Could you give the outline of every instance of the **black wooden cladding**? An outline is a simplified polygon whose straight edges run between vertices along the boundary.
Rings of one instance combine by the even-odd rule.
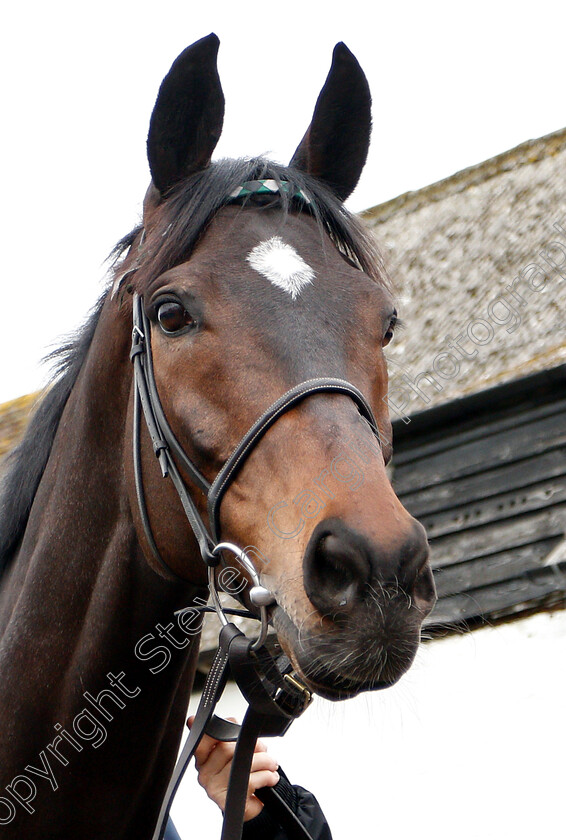
[[[405,507],[427,527],[439,600],[426,624],[435,626],[497,618],[549,604],[564,604],[566,597],[566,364],[414,415],[409,422],[394,422],[394,486]]]

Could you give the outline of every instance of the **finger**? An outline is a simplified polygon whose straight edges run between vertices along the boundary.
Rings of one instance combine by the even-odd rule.
[[[201,738],[198,746],[195,751],[195,764],[197,768],[205,763],[219,741],[213,738],[205,733]],[[186,724],[190,731],[194,723],[195,715],[192,715],[187,718]]]
[[[213,752],[212,756],[199,772],[198,781],[206,790],[209,796],[218,802],[225,797],[229,782],[232,762],[231,757],[221,767],[216,761],[216,757]],[[250,773],[251,784],[250,791],[252,792],[263,785],[266,779],[270,780],[270,785],[277,783],[278,778],[277,770],[278,766],[276,761],[266,753],[257,753],[252,758]],[[277,777],[274,781],[272,776],[264,775],[270,773]]]
[[[209,779],[221,773],[227,766],[231,764],[236,746],[234,742],[216,742],[214,748],[206,753],[203,751],[203,760],[197,754],[197,768],[200,774],[204,774],[205,777]]]
[[[265,752],[262,752],[253,754],[250,772],[265,770],[275,771],[278,770],[278,763],[271,755]]]
[[[195,756],[195,765],[198,769],[199,764],[205,763],[211,751],[216,745],[217,741],[204,733],[194,754]],[[191,730],[195,720],[196,715],[190,715],[187,719],[186,724],[189,730]]]
[[[256,743],[254,750],[254,753],[263,752],[267,752],[267,746],[262,741],[258,740]]]
[[[280,777],[278,772],[269,770],[263,770],[250,773],[248,789],[248,795],[246,801],[244,817],[244,822],[252,819],[260,813],[264,806],[262,802],[254,795],[255,791],[262,787],[271,787],[276,785]]]
[[[263,803],[254,794],[257,789],[264,787],[271,787],[276,785],[280,777],[278,772],[270,770],[260,770],[250,774],[245,810],[244,820],[246,821],[258,815],[263,807]],[[218,805],[221,810],[225,809],[229,771],[230,770],[226,769],[211,780],[205,788],[207,795]]]
[[[248,796],[253,795],[257,789],[264,787],[273,787],[279,782],[280,776],[277,771],[269,770],[260,770],[250,774],[248,785]]]
[[[223,744],[226,742],[221,742],[214,738],[206,734],[204,734],[198,746],[195,751],[195,762],[197,769],[202,768],[208,762],[218,746]]]
[[[199,768],[207,762],[213,751],[219,743],[224,743],[205,733],[202,737],[198,747],[195,751],[195,765]],[[195,720],[195,715],[191,715],[187,720],[187,725],[190,730]],[[226,719],[234,723],[239,723],[234,717],[229,717]]]
[[[229,781],[234,747],[234,744],[217,746],[208,760],[199,770],[198,781],[206,789],[208,794],[217,802],[220,797],[225,796]],[[274,773],[279,768],[276,760],[266,752],[260,752],[253,755],[249,774],[258,774],[268,772]],[[269,778],[259,775],[254,775],[252,786],[253,790],[262,785],[264,778]]]

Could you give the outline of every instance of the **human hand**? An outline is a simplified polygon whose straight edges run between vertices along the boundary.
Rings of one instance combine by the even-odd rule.
[[[224,811],[231,766],[235,748],[235,742],[225,742],[219,741],[205,734],[202,739],[195,753],[195,758],[199,784],[204,788],[208,796]],[[263,804],[254,794],[258,788],[276,785],[279,780],[278,764],[267,752],[267,747],[258,739],[253,755],[244,815],[244,821],[249,821],[261,812]],[[189,729],[194,721],[194,716],[190,716],[187,723]],[[227,718],[233,722],[238,722],[233,718]]]

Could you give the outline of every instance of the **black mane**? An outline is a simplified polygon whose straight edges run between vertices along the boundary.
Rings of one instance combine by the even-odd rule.
[[[81,329],[60,348],[49,354],[48,358],[54,362],[54,383],[47,392],[30,420],[23,440],[7,457],[5,463],[6,470],[0,489],[0,578],[9,563],[23,535],[34,498],[47,462],[62,413],[89,349],[98,321],[105,295],[100,300]]]
[[[298,211],[312,213],[323,233],[330,237],[340,251],[380,284],[389,285],[375,243],[356,217],[352,215],[323,183],[296,169],[280,166],[260,158],[249,160],[225,160],[213,163],[206,169],[182,183],[164,200],[159,223],[144,242],[139,254],[139,268],[134,281],[141,292],[150,279],[187,259],[215,214],[230,201],[229,195],[246,181],[269,179],[289,184],[275,197],[251,196],[241,203],[279,205],[285,213]],[[22,441],[6,459],[7,468],[0,490],[0,576],[5,571],[23,536],[35,495],[47,463],[61,416],[88,352],[107,293],[105,292],[80,331],[48,357],[56,362],[53,382],[32,418]],[[111,256],[117,262],[128,256],[142,229],[138,227],[116,244]],[[307,204],[294,196],[301,190],[312,202]]]

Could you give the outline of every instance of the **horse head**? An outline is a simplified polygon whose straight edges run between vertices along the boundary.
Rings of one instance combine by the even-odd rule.
[[[152,180],[144,202],[143,226],[132,234],[113,289],[120,304],[127,290],[140,296],[150,330],[155,382],[163,412],[185,454],[211,484],[247,432],[267,408],[300,383],[329,379],[350,382],[371,408],[369,419],[349,393],[320,389],[300,399],[262,433],[225,486],[217,508],[219,537],[246,548],[262,582],[275,598],[267,612],[280,642],[298,674],[319,694],[334,699],[393,684],[411,664],[419,641],[421,624],[436,600],[425,531],[395,496],[386,469],[392,453],[384,348],[392,338],[397,318],[392,291],[371,238],[342,204],[356,186],[367,156],[371,126],[369,85],[357,61],[343,43],[338,45],[310,125],[287,167],[260,159],[210,162],[223,123],[224,101],[216,67],[218,40],[213,34],[183,51],[162,83],[150,124],[147,149]],[[161,478],[148,433],[141,432],[141,452],[147,514],[158,551],[173,574],[197,584],[206,583],[206,571],[175,489]],[[137,506],[131,456],[127,454],[127,475],[136,528],[149,563],[164,574],[149,550]],[[206,495],[178,464],[196,508],[212,529]],[[232,590],[250,609],[249,577],[242,569]],[[227,567],[239,566],[231,556],[216,571],[219,586]]]

